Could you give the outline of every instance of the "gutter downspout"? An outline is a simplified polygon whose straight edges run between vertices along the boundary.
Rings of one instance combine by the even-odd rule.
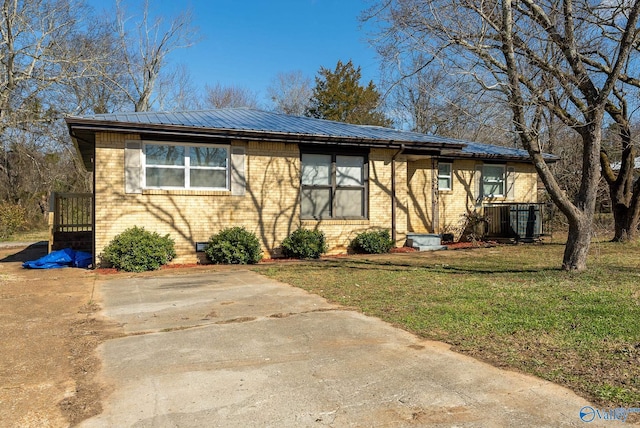
[[[405,149],[405,145],[401,144],[399,149],[393,156],[391,160],[391,237],[393,242],[396,243],[396,230],[397,226],[396,211],[397,204],[396,191],[396,170],[395,163],[396,159]]]

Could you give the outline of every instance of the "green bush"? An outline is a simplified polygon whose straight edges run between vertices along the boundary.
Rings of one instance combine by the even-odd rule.
[[[158,269],[173,259],[176,255],[174,248],[174,242],[168,235],[162,236],[155,232],[146,231],[144,228],[134,227],[124,231],[113,239],[105,249],[102,258],[118,269],[130,272],[140,272]]]
[[[8,239],[16,232],[21,229],[26,225],[26,209],[20,205],[16,205],[7,203],[0,203],[0,240]]]
[[[388,230],[382,230],[378,231],[373,231],[360,233],[351,241],[351,246],[354,251],[359,253],[378,254],[387,253],[395,244],[391,238]]]
[[[253,264],[259,262],[262,257],[261,247],[258,239],[254,233],[248,231],[243,227],[232,227],[223,230],[217,234],[211,236],[205,250],[207,256],[213,263],[228,264]]]
[[[315,259],[319,258],[321,254],[325,253],[327,249],[324,233],[318,230],[310,230],[302,228],[299,228],[283,241],[282,245],[284,257],[289,257],[303,259]]]

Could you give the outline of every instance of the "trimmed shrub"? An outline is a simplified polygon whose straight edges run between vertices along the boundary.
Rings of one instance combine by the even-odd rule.
[[[211,236],[205,249],[206,256],[213,262],[220,264],[253,264],[259,262],[262,258],[262,253],[260,243],[258,239],[254,233],[248,231],[243,227],[231,227]]]
[[[388,230],[382,230],[378,231],[371,231],[358,234],[351,242],[351,246],[354,251],[359,253],[378,254],[387,253],[395,244],[391,238]]]
[[[0,241],[11,237],[16,232],[26,226],[26,209],[20,205],[16,205],[7,203],[0,203]]]
[[[299,228],[282,242],[283,253],[285,257],[304,259],[317,259],[319,256],[327,251],[327,246],[323,232],[318,230],[310,230],[303,228]]]
[[[174,241],[168,235],[162,236],[155,232],[150,232],[136,226],[126,230],[114,238],[105,249],[102,258],[118,269],[130,272],[140,272],[158,269],[173,259],[176,255],[174,247]]]

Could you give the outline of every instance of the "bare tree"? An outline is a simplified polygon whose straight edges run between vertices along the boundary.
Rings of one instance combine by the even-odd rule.
[[[380,41],[383,53],[401,56],[409,50],[423,52],[429,58],[437,58],[447,69],[470,75],[483,89],[496,91],[506,99],[510,106],[516,131],[522,144],[528,151],[534,164],[552,199],[568,219],[569,233],[562,264],[565,270],[585,270],[593,223],[593,217],[600,174],[600,154],[602,139],[602,129],[607,108],[638,40],[637,27],[640,1],[614,0],[595,5],[587,0],[538,1],[486,0],[392,0],[383,2],[368,15],[381,24]],[[544,133],[544,112],[553,115],[578,135],[582,152],[580,186],[574,200],[568,197],[552,173],[543,156],[540,136]]]
[[[68,49],[70,43],[81,31],[80,22],[86,9],[81,1],[69,0],[48,1],[44,0],[3,0],[0,6],[0,134],[10,127],[23,127],[27,124],[51,120],[51,116],[44,113],[56,111],[56,102],[49,103],[50,95],[54,93],[71,78],[82,76],[91,60],[83,49]]]
[[[95,59],[87,42],[87,29],[84,25],[90,17],[90,11],[81,0],[2,0],[0,4],[0,200],[24,206],[32,220],[43,220],[41,215],[46,208],[49,193],[54,190],[61,190],[68,185],[75,190],[87,183],[76,175],[78,171],[71,155],[68,135],[65,140],[59,138],[59,119],[69,105],[69,88],[88,76]]]
[[[419,55],[410,61],[409,70],[399,70],[396,64],[383,63],[383,69],[385,73],[387,106],[392,109],[396,123],[402,127],[418,132],[501,145],[513,146],[515,138],[510,118],[510,111],[506,103],[474,85],[463,75],[450,73],[437,64],[429,64]]]
[[[129,80],[126,71],[125,61],[119,46],[119,41],[108,22],[95,18],[90,21],[87,18],[87,33],[79,34],[70,42],[68,49],[85,52],[85,58],[91,58],[90,62],[70,66],[70,79],[61,94],[64,99],[59,105],[66,113],[80,115],[99,114],[122,110],[126,109],[129,100],[126,93],[120,89],[128,86]]]
[[[159,78],[167,63],[167,58],[170,53],[176,50],[191,47],[198,39],[198,31],[192,24],[192,15],[190,9],[174,17],[167,22],[163,16],[151,17],[149,0],[144,1],[141,18],[133,26],[133,30],[128,29],[132,18],[127,16],[121,0],[116,0],[116,29],[119,39],[120,49],[123,55],[127,74],[130,79],[130,85],[119,87],[133,104],[136,112],[150,110],[154,101],[153,96]]]
[[[197,110],[202,108],[202,101],[198,91],[194,85],[190,72],[186,65],[180,64],[160,79],[158,87],[158,106],[160,110],[184,111],[191,110]]]
[[[287,114],[301,116],[305,114],[310,104],[310,100],[313,94],[312,87],[312,80],[308,77],[299,71],[284,72],[278,73],[272,80],[270,84],[267,88],[268,99],[273,102],[275,111]]]
[[[637,235],[640,218],[640,180],[636,180],[635,169],[635,158],[637,153],[629,105],[629,100],[638,100],[638,90],[634,91],[633,96],[627,96],[625,92],[626,88],[619,84],[614,90],[615,97],[607,103],[606,108],[607,114],[613,119],[616,138],[616,144],[609,148],[602,147],[600,158],[603,176],[608,186],[614,218],[614,234],[613,241],[625,241],[633,239]],[[640,80],[629,76],[625,73],[621,78],[623,84],[634,89],[640,88]],[[619,163],[619,169],[615,172],[611,167],[611,160],[610,153],[618,148],[621,152],[621,159]],[[634,64],[636,70],[640,64]]]
[[[240,107],[257,108],[258,106],[257,95],[249,89],[244,87],[231,85],[229,86],[224,86],[217,82],[214,86],[205,85],[205,89],[204,106],[211,108],[235,108]]]

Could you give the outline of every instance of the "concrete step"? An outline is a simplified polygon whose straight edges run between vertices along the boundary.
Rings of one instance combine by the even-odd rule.
[[[446,250],[449,248],[445,245],[437,245],[427,246],[415,246],[414,244],[413,248],[419,251],[431,251]]]
[[[407,233],[406,247],[407,246],[417,249],[419,251],[426,251],[443,250],[448,248],[445,246],[441,245],[441,235],[436,234]]]

